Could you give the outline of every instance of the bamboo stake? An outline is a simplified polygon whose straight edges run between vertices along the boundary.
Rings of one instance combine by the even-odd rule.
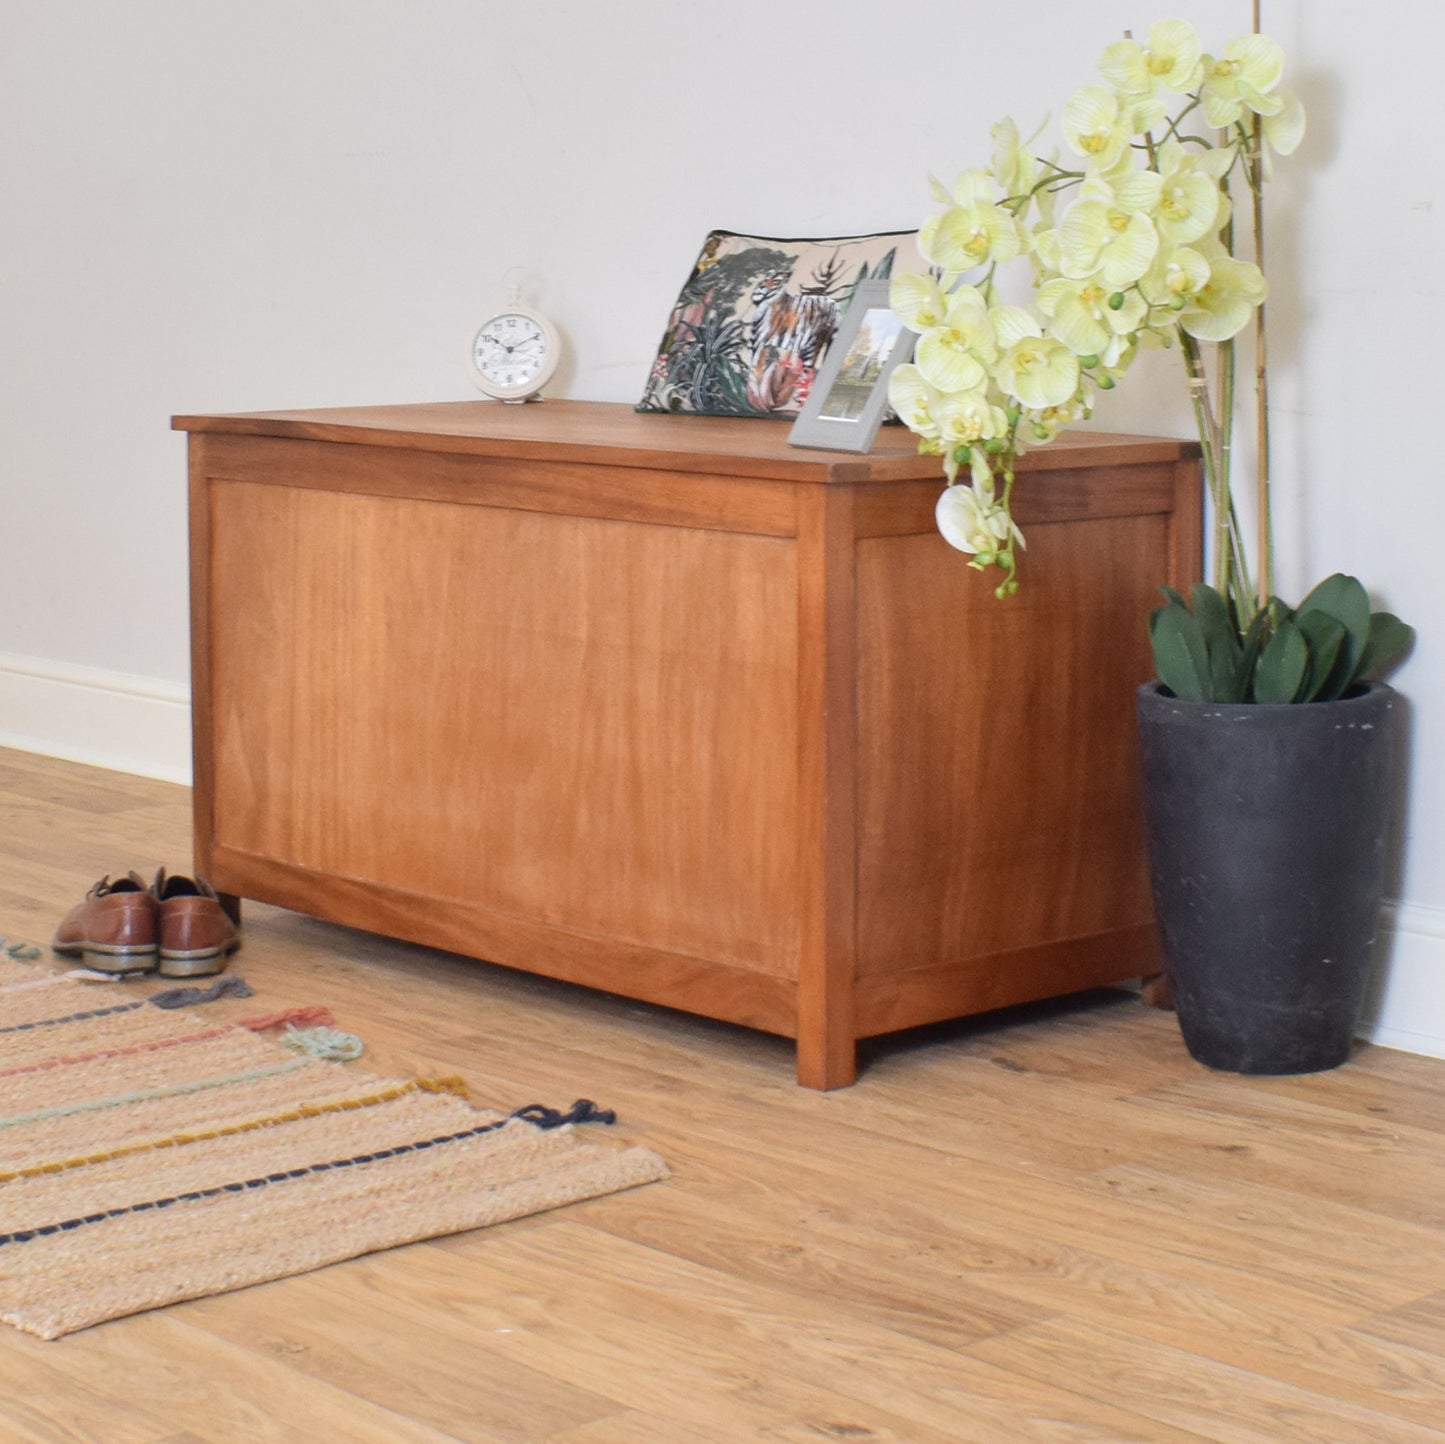
[[[1271,512],[1271,481],[1265,312],[1265,304],[1261,303],[1255,315],[1255,383],[1257,495],[1256,501],[1258,594],[1260,608],[1267,606],[1274,589]],[[1262,274],[1265,268],[1265,235],[1263,198],[1262,119],[1257,113],[1253,120],[1251,153],[1249,163],[1253,201],[1255,260]],[[1261,0],[1253,0],[1253,32],[1261,33]]]

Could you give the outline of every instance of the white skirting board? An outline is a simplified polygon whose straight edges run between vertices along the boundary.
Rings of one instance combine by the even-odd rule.
[[[184,685],[86,667],[0,654],[0,745],[188,785],[191,779],[189,691]],[[1381,920],[1376,973],[1360,1035],[1379,1045],[1445,1059],[1445,909],[1392,901]]]
[[[1382,918],[1377,949],[1377,968],[1360,1035],[1379,1045],[1445,1059],[1445,909],[1402,902],[1389,903]]]
[[[190,697],[186,685],[78,665],[0,653],[0,745],[188,785],[191,780]]]

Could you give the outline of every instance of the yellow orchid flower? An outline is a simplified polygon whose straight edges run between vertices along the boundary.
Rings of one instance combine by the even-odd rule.
[[[1080,199],[1067,211],[1058,228],[1059,269],[1068,278],[1083,280],[1098,274],[1111,292],[1122,290],[1135,283],[1146,273],[1159,247],[1159,236],[1151,219],[1143,210],[1128,210],[1116,200]]]
[[[1211,275],[1210,263],[1199,250],[1184,245],[1161,250],[1149,270],[1139,283],[1139,290],[1150,306],[1178,309],[1207,286]],[[1172,324],[1175,316],[1166,317],[1166,324]]]
[[[939,441],[940,433],[935,415],[942,396],[924,377],[914,363],[904,363],[895,368],[889,380],[888,396],[891,408],[908,429],[928,441]]]
[[[1023,241],[1018,224],[1011,214],[994,203],[992,184],[983,170],[964,172],[955,188],[953,205],[925,222],[919,233],[918,249],[929,262],[949,272],[966,272],[988,262],[1008,262],[1021,253]]]
[[[957,287],[950,295],[944,324],[960,333],[969,347],[986,362],[990,362],[997,353],[997,341],[991,311],[983,294],[977,287],[965,284]]]
[[[1086,418],[1090,413],[1088,408],[1076,398],[1057,406],[1044,408],[1032,415],[1032,427],[1035,440],[1041,442],[1054,439],[1062,431],[1082,418]]]
[[[984,365],[968,346],[961,333],[951,328],[944,327],[924,332],[915,347],[915,363],[926,380],[942,393],[973,390],[986,384],[987,374]]]
[[[1034,154],[1032,147],[1047,124],[1047,116],[1025,140],[1020,139],[1017,125],[1011,117],[1005,117],[992,128],[991,135],[994,144],[991,167],[992,174],[1009,199],[1029,199],[1046,216],[1051,213],[1053,202],[1052,192],[1038,185],[1044,173],[1044,161]]]
[[[1184,245],[1218,229],[1222,197],[1219,180],[1221,160],[1226,167],[1233,162],[1229,150],[1211,150],[1201,153],[1188,152],[1180,143],[1170,140],[1159,147],[1157,161],[1160,178],[1159,192],[1150,213],[1163,242]]]
[[[1061,119],[1065,141],[1074,153],[1086,159],[1090,166],[1107,167],[1116,161],[1126,150],[1131,132],[1126,127],[1120,112],[1119,98],[1111,91],[1101,86],[1088,86],[1075,93],[1065,105]]]
[[[1191,92],[1199,82],[1202,69],[1202,46],[1193,25],[1181,20],[1162,20],[1151,25],[1145,46],[1129,38],[1107,46],[1099,66],[1101,74],[1118,90],[1127,95],[1142,94],[1153,95],[1160,85],[1176,93]]]
[[[1240,120],[1246,109],[1264,116],[1279,114],[1284,100],[1271,94],[1279,84],[1283,67],[1283,54],[1279,45],[1267,36],[1250,34],[1230,42],[1218,59],[1206,56],[1203,63],[1203,80],[1200,93],[1206,120],[1212,127],[1225,128]]]
[[[912,273],[900,273],[892,276],[890,283],[889,300],[891,310],[913,331],[922,332],[943,325],[949,304],[936,279],[932,275]]]
[[[1063,343],[1051,337],[1045,337],[1034,322],[1034,334],[1027,334],[1012,342],[999,360],[995,372],[997,383],[1005,393],[1029,409],[1041,409],[1062,404],[1074,396],[1078,388],[1080,369],[1078,357]]]
[[[1210,276],[1205,285],[1192,295],[1179,315],[1179,325],[1189,334],[1204,341],[1225,341],[1236,335],[1250,321],[1255,309],[1266,299],[1267,289],[1263,274],[1255,264],[1224,256],[1210,260]]]
[[[968,391],[983,385],[986,379],[986,367],[997,355],[997,346],[986,303],[976,287],[960,286],[947,300],[947,308],[940,324],[923,331],[915,349],[914,361],[928,382],[943,392]]]
[[[1130,289],[1117,308],[1110,305],[1112,292],[1094,279],[1080,281],[1059,277],[1045,283],[1038,292],[1039,309],[1049,319],[1048,334],[1060,341],[1078,356],[1097,356],[1104,366],[1111,366],[1127,345],[1127,337],[1142,324],[1148,309],[1147,300],[1136,290]]]
[[[935,517],[939,532],[950,545],[963,552],[991,560],[1010,538],[1021,548],[1025,545],[1022,535],[1004,506],[990,493],[981,495],[976,486],[957,484],[946,487],[936,504]]]
[[[1281,103],[1280,108],[1275,114],[1264,116],[1262,122],[1263,135],[1269,146],[1280,156],[1292,155],[1305,136],[1306,120],[1304,108],[1298,97],[1289,91],[1279,91],[1277,97]]]
[[[941,397],[933,412],[942,441],[956,445],[968,445],[1005,436],[1009,427],[1008,417],[1001,407],[990,402],[985,391],[979,388]]]

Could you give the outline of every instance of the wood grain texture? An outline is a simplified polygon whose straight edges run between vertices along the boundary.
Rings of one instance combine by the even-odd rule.
[[[494,958],[525,957],[528,971],[673,1007],[677,1007],[789,1037],[795,1035],[795,981],[749,969],[557,927],[547,922],[501,914],[485,907],[326,872],[315,872],[221,846],[213,850],[214,877],[244,879],[246,888],[274,902],[321,918],[460,953]]]
[[[1223,1444],[1278,1444],[1282,1440],[1329,1444],[1355,1440],[1395,1444],[1426,1444],[1442,1437],[1438,1429],[1400,1418],[1393,1404],[1388,1418],[1373,1403],[1379,1396],[1370,1391],[1370,1401],[1357,1403],[1337,1386],[1325,1394],[1281,1380],[1257,1381],[1241,1386],[1254,1373],[1200,1357],[1185,1346],[1143,1345],[1112,1329],[1055,1323],[979,1346],[977,1353],[1030,1374],[1040,1382],[1064,1382],[1088,1396],[1139,1411],[1163,1426],[1182,1429]],[[1440,1420],[1438,1391],[1432,1418]]]
[[[862,1440],[907,1444],[1313,1440],[1337,1444],[1442,1440],[1445,1426],[1445,1063],[1364,1046],[1338,1071],[1287,1080],[1209,1075],[1187,1056],[1172,1018],[1105,991],[865,1042],[857,1084],[829,1094],[791,1086],[784,1039],[469,960],[252,902],[232,969],[256,996],[212,1004],[216,1018],[322,1003],[365,1041],[367,1069],[398,1074],[462,1073],[478,1102],[502,1108],[588,1096],[619,1113],[618,1135],[657,1149],[673,1172],[665,1184],[101,1326],[53,1344],[0,1330],[0,1439],[138,1444],[288,1444],[296,1439],[533,1444]],[[0,934],[40,938],[101,873],[187,861],[192,799],[181,787],[0,751]]]
[[[801,909],[797,994],[798,1082],[822,1090],[845,1086],[855,1078],[857,1025],[853,993],[857,967],[856,887],[858,758],[854,666],[858,606],[852,557],[855,544],[852,493],[814,487],[804,498],[798,548],[798,648],[797,683],[801,724],[798,769],[801,807],[796,837]]]
[[[1001,604],[954,555],[925,536],[871,539],[859,544],[859,792],[860,826],[858,948],[860,977],[911,970],[1070,939],[1134,930],[1152,920],[1142,846],[1133,688],[1152,672],[1147,636],[1140,622],[1166,563],[1163,525],[1148,517],[1033,525],[1020,595]],[[1143,971],[1140,959],[1121,959],[1119,976]]]
[[[900,426],[883,428],[868,456],[801,449],[788,446],[789,425],[748,418],[640,415],[622,404],[552,400],[543,405],[515,406],[476,401],[241,414],[176,416],[172,428],[194,434],[280,438],[479,457],[648,468],[666,472],[704,470],[720,475],[824,483],[936,479],[938,460],[917,455],[915,437]],[[1198,456],[1196,445],[1159,438],[1080,432],[1065,436],[1020,460],[1025,475],[1077,468],[1178,461],[1181,456]]]
[[[785,624],[794,591],[793,553],[778,540],[736,534],[239,483],[215,483],[212,500],[217,549],[210,620],[215,691],[216,837],[236,851],[581,933],[779,975],[796,975],[795,782],[790,760],[797,748],[794,630]]]
[[[1003,605],[936,533],[937,466],[895,430],[867,457],[793,450],[783,428],[755,422],[637,416],[623,407],[563,402],[535,408],[463,404],[176,420],[191,430],[197,860],[222,890],[795,1037],[799,1081],[826,1090],[853,1081],[859,1037],[1138,975],[1158,966],[1140,839],[1131,689],[1151,673],[1143,620],[1160,580],[1183,582],[1198,535],[1198,470],[1185,443],[1101,435],[1073,436],[1028,457],[1018,508],[1032,538],[1023,593]]]
[[[666,472],[635,465],[602,466],[569,459],[537,464],[536,458],[478,457],[409,449],[401,466],[395,449],[315,440],[205,435],[206,474],[217,481],[264,478],[265,485],[472,507],[491,507],[659,525],[787,537],[795,535],[798,486],[777,480],[737,477],[721,488],[713,477],[683,466]]]

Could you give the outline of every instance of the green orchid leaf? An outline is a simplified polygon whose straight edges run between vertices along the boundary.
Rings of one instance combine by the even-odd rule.
[[[1415,635],[1414,629],[1392,613],[1382,612],[1371,615],[1368,639],[1362,656],[1356,668],[1354,680],[1358,682],[1379,681],[1402,659],[1413,643]]]
[[[1285,619],[1280,622],[1260,656],[1255,670],[1254,687],[1256,701],[1265,704],[1287,704],[1296,701],[1305,683],[1310,662],[1308,647],[1303,634],[1293,620]]]
[[[1369,638],[1371,610],[1368,594],[1357,578],[1337,572],[1322,581],[1308,594],[1295,613],[1296,621],[1314,613],[1329,616],[1346,629],[1347,637],[1338,652],[1329,677],[1318,677],[1316,668],[1312,668],[1312,682],[1319,681],[1311,694],[1319,700],[1332,700],[1343,694],[1353,682]]]
[[[1245,697],[1239,678],[1241,651],[1237,638],[1232,638],[1231,648],[1213,647],[1209,650],[1210,673],[1209,701],[1232,704],[1244,701]]]
[[[1232,688],[1233,701],[1245,702],[1251,700],[1254,676],[1261,652],[1273,628],[1274,619],[1267,608],[1256,613],[1244,638]]]
[[[1207,583],[1195,583],[1191,589],[1192,610],[1204,625],[1208,634],[1221,627],[1234,631],[1233,623],[1228,602],[1217,589]]]
[[[1228,602],[1220,592],[1208,584],[1198,583],[1192,589],[1193,613],[1205,642],[1209,663],[1210,689],[1208,701],[1229,702],[1240,700],[1236,695],[1236,677],[1242,650],[1240,640]]]
[[[1305,681],[1297,697],[1298,701],[1332,700],[1339,695],[1339,678],[1342,673],[1347,677],[1352,668],[1348,666],[1346,642],[1349,635],[1344,624],[1324,611],[1315,609],[1296,613],[1293,624],[1305,639],[1309,653],[1309,664]],[[1343,657],[1347,665],[1340,666]]]
[[[1184,606],[1172,602],[1152,613],[1150,631],[1156,673],[1162,683],[1181,699],[1194,701],[1209,701],[1209,666],[1207,650],[1195,619]]]

